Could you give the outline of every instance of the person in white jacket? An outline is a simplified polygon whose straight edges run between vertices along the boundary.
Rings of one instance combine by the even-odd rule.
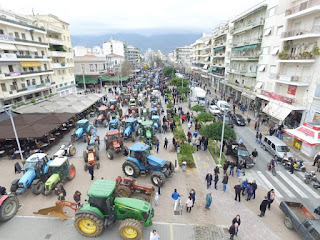
[[[191,198],[191,196],[189,196],[186,202],[187,210],[187,212],[191,212],[191,207],[192,209],[193,202]]]
[[[153,230],[150,234],[150,240],[159,240],[160,238],[160,237],[156,231],[157,230]]]

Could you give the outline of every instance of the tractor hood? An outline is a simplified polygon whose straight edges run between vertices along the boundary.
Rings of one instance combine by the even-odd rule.
[[[129,126],[125,129],[124,134],[124,136],[129,136],[131,132],[131,126]]]
[[[115,208],[121,210],[121,209],[125,210],[127,207],[130,211],[133,209],[135,209],[142,212],[149,212],[150,208],[150,204],[147,202],[143,200],[132,198],[121,198],[117,197],[119,198],[115,198],[114,202],[115,204]]]
[[[53,184],[54,184],[60,181],[60,177],[59,174],[52,174],[46,182],[45,185],[45,189],[48,190],[52,190],[51,188]],[[47,189],[47,186],[49,186],[49,189]]]
[[[97,119],[98,120],[102,120],[104,117],[104,115],[102,114],[100,114]]]
[[[34,178],[36,177],[36,173],[35,170],[31,169],[28,169],[21,178],[20,177],[19,183],[23,183],[24,187],[28,187],[26,186],[31,183]]]
[[[152,135],[150,130],[147,130],[146,133],[146,138],[151,138]]]
[[[152,155],[149,155],[148,158],[148,162],[149,160],[150,164],[160,166],[162,167],[163,166],[166,164],[166,161],[162,159]]]
[[[80,138],[81,137],[83,133],[83,129],[82,128],[78,128],[75,132],[77,137]]]
[[[153,124],[156,129],[158,129],[158,123],[156,122]]]

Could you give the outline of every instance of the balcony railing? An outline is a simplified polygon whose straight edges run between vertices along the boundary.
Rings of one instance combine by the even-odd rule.
[[[250,39],[246,39],[245,41],[233,41],[233,47],[239,46],[243,46],[253,44],[257,44],[262,42],[262,37],[258,38]]]
[[[64,63],[52,63],[51,66],[52,64],[52,68],[61,68],[68,67],[68,64]]]
[[[269,75],[269,79],[274,79],[282,81],[291,82],[309,82],[311,78],[311,76],[296,76],[284,74],[276,73],[278,74],[271,74]]]
[[[35,26],[30,24],[24,23],[26,22],[12,20],[10,19],[5,18],[7,17],[0,16],[0,20],[3,21],[4,21],[15,24],[26,27],[28,27],[40,30],[45,32],[45,29],[40,27]]]
[[[50,38],[48,38],[49,43],[55,45],[65,45],[65,41],[60,39]]]
[[[66,52],[62,51],[49,51],[49,55],[52,57],[66,57]]]
[[[284,32],[281,34],[281,38],[286,38],[298,36],[310,34],[320,34],[320,26],[316,26],[314,27],[310,30],[295,30]]]
[[[291,15],[307,9],[315,6],[320,5],[320,0],[309,0],[307,1],[306,1],[295,6],[291,8],[286,10],[285,15],[285,16],[289,16]]]
[[[51,85],[51,83],[45,83],[41,84],[29,86],[26,88],[24,88],[13,90],[8,93],[13,94],[14,94],[25,91],[30,91],[41,88],[46,87],[50,87]]]
[[[49,59],[51,58],[46,56],[42,56],[32,55],[34,56],[28,55],[19,55],[11,53],[10,54],[6,53],[2,53],[1,55],[0,53],[0,58],[3,59],[21,59],[28,58],[33,59],[31,58],[36,59]]]
[[[13,41],[22,42],[35,44],[42,45],[48,45],[48,43],[41,42],[37,41],[33,41],[24,39],[16,38],[12,36],[3,34],[0,34],[0,40]],[[1,20],[1,16],[0,18]]]
[[[252,55],[232,55],[231,58],[238,59],[244,59],[242,58],[249,59],[256,59],[260,57],[260,55],[258,54],[254,54]]]
[[[243,23],[244,24],[241,24],[234,26],[231,32],[233,33],[238,32],[240,32],[245,29],[249,29],[255,27],[255,26],[264,25],[265,20],[261,18],[259,21],[251,22],[251,21]]]
[[[4,76],[7,77],[14,77],[22,75],[28,75],[32,74],[45,73],[53,73],[53,70],[42,70],[40,71],[35,71],[25,72],[15,71],[17,72],[4,73]]]

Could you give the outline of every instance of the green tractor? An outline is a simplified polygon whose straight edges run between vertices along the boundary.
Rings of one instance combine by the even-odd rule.
[[[146,121],[148,116],[149,116],[149,108],[139,108],[139,115],[138,122],[141,123],[144,121]]]
[[[83,235],[87,237],[95,237],[100,235],[105,227],[107,228],[118,220],[123,220],[120,225],[119,230],[120,235],[124,240],[142,239],[142,223],[147,227],[152,225],[152,219],[154,215],[154,211],[149,203],[142,200],[131,198],[120,198],[116,197],[116,181],[100,179],[95,181],[90,188],[87,193],[89,200],[84,204],[81,207],[75,214],[75,229]]]
[[[152,145],[154,145],[156,144],[158,139],[157,138],[155,135],[155,130],[153,126],[153,121],[149,120],[150,121],[144,121],[141,123],[140,132],[140,139],[146,144],[150,146],[150,149],[152,149]]]
[[[73,164],[70,164],[68,158],[64,156],[63,156],[56,158],[49,164],[49,168],[48,172],[50,176],[48,180],[45,183],[45,188],[44,195],[48,196],[52,194],[52,192],[57,185],[61,183],[63,183],[67,180],[73,180],[76,174],[76,170]]]

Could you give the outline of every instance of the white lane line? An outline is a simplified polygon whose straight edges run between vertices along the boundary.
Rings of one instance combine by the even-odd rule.
[[[274,189],[276,192],[276,196],[279,198],[283,198],[283,197],[280,193],[280,192],[276,190],[276,189],[267,179],[262,173],[261,171],[257,171],[257,173],[259,176],[264,182],[268,187],[270,189]]]
[[[277,185],[279,185],[280,188],[291,198],[295,198],[294,194],[285,186],[281,183],[281,182],[277,177],[272,175],[270,171],[265,172],[275,181]]]
[[[302,177],[304,178],[305,176],[305,174],[301,172],[295,172],[297,173]]]
[[[319,199],[320,197],[316,192],[315,192],[306,184],[296,176],[292,174],[291,176],[305,189],[312,195],[316,198]]]
[[[297,186],[284,175],[285,174],[280,171],[277,171],[277,174],[281,177],[282,177],[284,181],[292,187],[292,189],[293,189],[303,198],[308,198],[308,196],[303,193]]]

